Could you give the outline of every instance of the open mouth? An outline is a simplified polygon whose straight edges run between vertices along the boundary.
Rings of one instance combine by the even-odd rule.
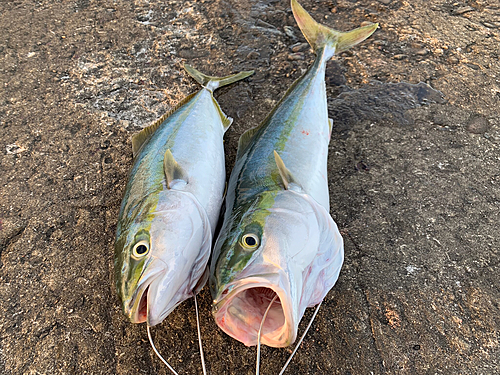
[[[257,345],[258,333],[262,323],[261,339],[261,343],[269,346],[278,347],[288,346],[294,340],[290,318],[287,319],[287,308],[282,304],[282,300],[285,296],[283,291],[279,290],[277,292],[270,287],[253,284],[246,284],[229,292],[215,307],[214,312],[214,316],[219,327],[232,337],[242,342],[248,346]],[[265,312],[270,308],[264,321],[263,320]]]
[[[142,295],[138,306],[137,315],[137,321],[138,323],[142,323],[146,321],[148,316],[148,308],[147,304],[148,300],[148,297],[149,285],[144,291]]]

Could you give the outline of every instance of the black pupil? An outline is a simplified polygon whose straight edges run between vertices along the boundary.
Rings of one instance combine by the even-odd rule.
[[[252,247],[256,245],[257,243],[256,239],[254,237],[248,236],[245,238],[245,242],[247,246]]]
[[[147,251],[147,247],[144,245],[138,245],[136,249],[136,253],[139,255],[145,254]]]

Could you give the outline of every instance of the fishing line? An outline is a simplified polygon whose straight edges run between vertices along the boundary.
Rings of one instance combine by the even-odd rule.
[[[170,365],[160,354],[157,350],[154,344],[151,336],[150,327],[151,326],[147,325],[148,338],[153,349],[156,354],[160,359],[168,368],[173,374],[178,375],[179,375]]]
[[[202,344],[201,333],[199,315],[196,294],[194,294],[195,309],[196,313],[197,324],[198,338],[200,353],[201,360],[202,364],[203,374],[207,375],[203,350]]]
[[[261,342],[260,344],[261,339],[262,327],[263,329],[264,322],[271,307],[274,302],[277,298],[279,296],[275,295],[268,306],[264,314],[259,328],[258,335],[257,351],[256,370],[256,375],[259,375],[260,371],[260,350]]]
[[[296,346],[279,374],[280,375],[282,375],[291,361],[293,357],[297,351],[303,340],[314,320],[317,314],[322,303],[322,301],[321,301],[316,308],[316,309],[306,329],[300,338]]]

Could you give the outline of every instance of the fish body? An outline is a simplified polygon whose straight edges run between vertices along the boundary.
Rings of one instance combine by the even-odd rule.
[[[318,56],[306,73],[296,81],[261,125],[243,134],[239,143],[236,162],[229,181],[224,222],[215,246],[210,271],[210,286],[214,300],[213,313],[217,324],[228,334],[248,346],[257,344],[257,334],[264,314],[274,296],[278,297],[271,307],[263,324],[261,342],[269,346],[282,347],[293,343],[297,335],[297,328],[306,308],[320,303],[337,280],[343,260],[343,241],[336,225],[329,214],[329,200],[327,170],[328,145],[332,128],[328,116],[324,78],[326,63],[336,51],[345,49],[367,38],[378,27],[373,25],[344,33],[337,32],[316,23],[296,1],[292,0],[292,9],[301,29]]]
[[[223,146],[223,134],[233,121],[223,114],[212,93],[215,88],[246,77],[253,72],[244,72],[223,78],[205,76],[186,64],[187,72],[204,86],[200,91],[187,97],[171,112],[132,138],[134,162],[126,188],[119,215],[115,245],[115,282],[125,315],[134,323],[146,322],[151,326],[158,324],[180,303],[191,296],[204,285],[206,278],[206,268],[225,187],[225,162]]]

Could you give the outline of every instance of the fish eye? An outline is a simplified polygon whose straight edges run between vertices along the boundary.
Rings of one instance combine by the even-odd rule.
[[[250,249],[254,249],[258,247],[260,243],[259,238],[256,234],[250,233],[242,236],[241,243],[244,248]]]
[[[149,242],[142,240],[135,244],[133,248],[132,254],[134,258],[141,258],[145,256],[149,251]]]

